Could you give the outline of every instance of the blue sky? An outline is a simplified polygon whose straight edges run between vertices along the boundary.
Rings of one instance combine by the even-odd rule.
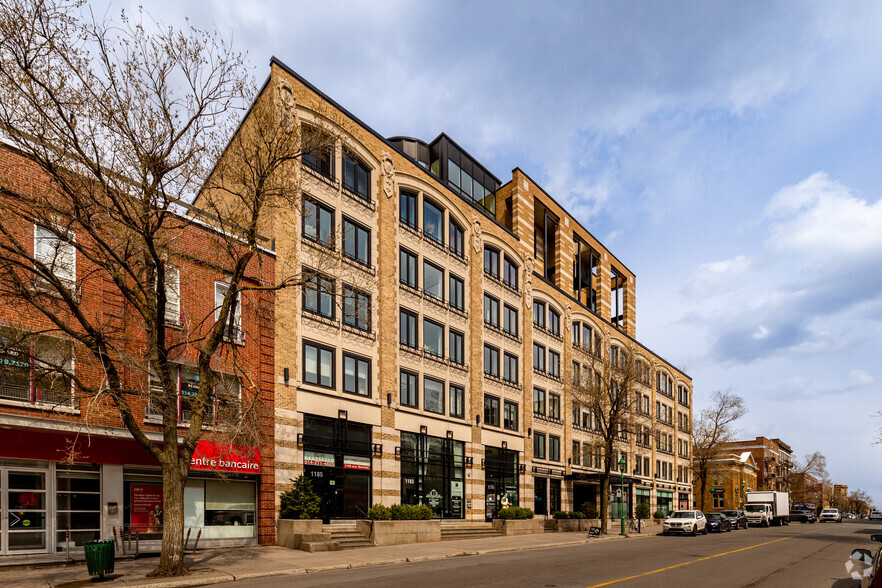
[[[403,1],[339,2],[184,1],[150,0],[145,9],[167,24],[181,24],[186,16],[199,27],[217,27],[249,55],[259,81],[267,77],[269,56],[275,55],[384,136],[407,135],[429,140],[444,130],[504,181],[519,166],[564,204],[637,275],[638,338],[694,378],[696,410],[711,391],[725,388],[746,398],[751,412],[739,423],[742,438],[780,437],[799,455],[822,451],[833,481],[866,490],[882,506],[882,446],[872,444],[882,418],[872,416],[882,408],[882,163],[882,4],[875,2],[437,2]],[[140,3],[113,1],[111,13]],[[108,2],[92,0],[99,13]]]

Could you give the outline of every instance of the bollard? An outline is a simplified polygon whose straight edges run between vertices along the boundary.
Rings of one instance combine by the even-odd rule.
[[[187,546],[191,532],[191,528],[188,528],[187,531],[186,535],[184,548],[184,552],[186,552]]]
[[[136,544],[135,557],[138,558],[139,556],[139,544],[140,532],[136,530],[135,535]]]
[[[66,551],[66,556],[68,561],[72,560],[71,559],[70,554],[70,530],[66,529],[65,533]]]
[[[119,543],[119,539],[117,535],[116,527],[114,525],[112,528],[112,532],[116,549],[118,552],[120,547]]]
[[[127,547],[129,552],[131,552],[132,548],[132,532],[130,528],[127,533],[127,541],[128,543]]]
[[[198,548],[198,543],[201,536],[201,527],[200,529],[197,533],[196,539],[194,544],[193,553],[195,554]]]
[[[121,527],[120,532],[120,539],[122,547],[123,555],[127,555],[126,544],[126,539],[125,532],[124,528]]]

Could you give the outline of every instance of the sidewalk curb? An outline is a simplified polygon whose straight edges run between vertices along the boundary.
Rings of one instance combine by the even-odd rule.
[[[116,579],[122,585],[137,588],[183,588],[206,585],[220,584],[250,579],[292,576],[344,570],[445,560],[453,558],[518,552],[566,546],[583,545],[608,541],[652,536],[650,533],[626,536],[610,535],[599,538],[583,536],[569,540],[532,545],[501,546],[469,550],[448,552],[409,557],[399,556],[353,563],[334,564],[273,570],[244,572],[239,574],[216,568],[205,568],[206,576],[193,576],[164,580],[153,580],[140,576],[135,577],[123,575]]]

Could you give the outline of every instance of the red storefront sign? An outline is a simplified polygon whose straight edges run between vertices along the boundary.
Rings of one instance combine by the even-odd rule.
[[[201,440],[197,444],[192,456],[190,470],[214,471],[236,473],[248,473],[259,474],[261,470],[261,456],[259,448],[253,447],[247,447]]]

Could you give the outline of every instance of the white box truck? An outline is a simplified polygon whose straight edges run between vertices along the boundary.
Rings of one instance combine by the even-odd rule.
[[[744,509],[749,524],[767,527],[773,524],[778,525],[788,524],[790,511],[789,496],[787,492],[765,491],[748,491],[746,495],[746,503]]]

